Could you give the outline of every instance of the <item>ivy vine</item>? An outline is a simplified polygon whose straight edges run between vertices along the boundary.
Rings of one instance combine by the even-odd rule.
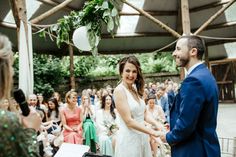
[[[51,26],[46,29],[45,28],[41,31],[40,32],[40,36],[41,36],[45,37],[48,33],[51,38],[50,34],[52,33],[56,35],[56,42],[58,47],[59,47],[64,43],[70,44],[74,30],[82,26],[86,26],[86,27],[88,31],[88,37],[92,50],[91,50],[94,55],[96,55],[98,51],[97,48],[98,44],[101,39],[101,32],[103,23],[105,23],[108,32],[113,36],[114,29],[119,26],[119,18],[118,9],[119,3],[114,0],[90,0],[86,2],[85,3],[82,10],[80,11],[73,11],[68,15],[58,20],[57,24]],[[48,32],[47,34],[46,31]]]

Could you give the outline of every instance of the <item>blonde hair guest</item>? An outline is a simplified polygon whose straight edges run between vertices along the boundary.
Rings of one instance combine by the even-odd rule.
[[[13,54],[11,48],[11,43],[7,37],[0,34],[0,88],[0,98],[5,98],[5,99],[10,97],[10,90],[11,92],[13,74],[14,74],[12,66],[13,64]]]

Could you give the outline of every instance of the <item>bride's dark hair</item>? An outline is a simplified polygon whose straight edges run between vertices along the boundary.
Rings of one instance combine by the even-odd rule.
[[[137,69],[137,77],[135,81],[136,86],[137,90],[139,96],[142,97],[144,92],[144,80],[141,67],[140,64],[140,63],[136,57],[132,55],[132,56],[125,57],[120,60],[119,63],[119,71],[120,75],[123,73],[124,67],[127,62],[133,64]]]

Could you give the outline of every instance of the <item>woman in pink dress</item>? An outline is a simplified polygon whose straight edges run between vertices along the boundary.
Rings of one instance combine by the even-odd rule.
[[[82,131],[82,117],[81,110],[77,105],[77,93],[73,91],[69,91],[66,95],[66,106],[61,112],[62,123],[64,128],[63,134],[64,138],[64,142],[75,144],[83,144]]]

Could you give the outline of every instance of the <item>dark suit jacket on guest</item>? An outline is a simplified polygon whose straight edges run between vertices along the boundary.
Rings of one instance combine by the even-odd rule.
[[[218,138],[216,132],[216,124],[218,108],[218,88],[215,79],[205,65],[200,64],[188,75],[182,83],[179,93],[175,97],[174,103],[170,110],[170,132],[166,136],[166,140],[171,146],[171,153],[172,157],[220,157],[220,148]]]

